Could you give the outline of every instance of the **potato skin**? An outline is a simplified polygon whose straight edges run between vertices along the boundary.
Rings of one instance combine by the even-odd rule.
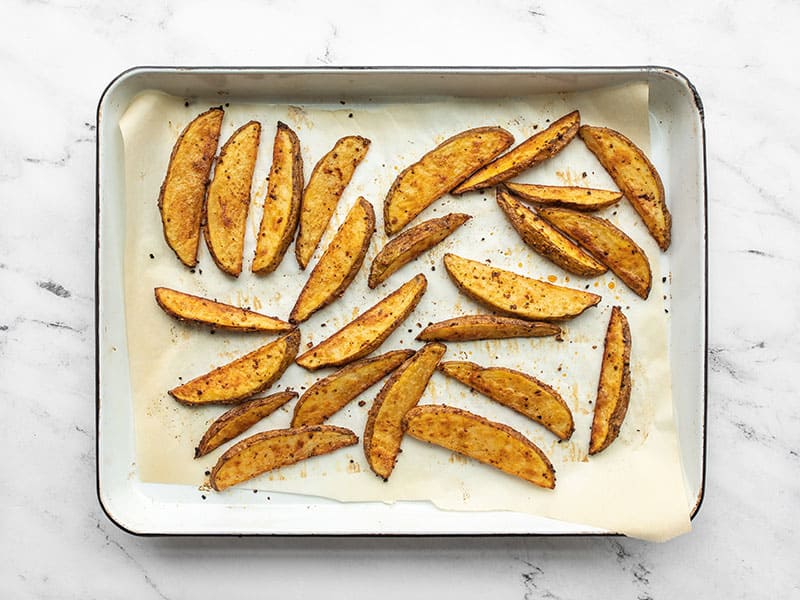
[[[395,237],[385,245],[373,260],[370,270],[368,285],[372,290],[406,264],[442,241],[470,219],[471,215],[460,213],[451,213],[443,217],[427,220]]]
[[[416,339],[423,341],[452,341],[456,342],[492,339],[504,339],[524,337],[536,337],[555,336],[561,334],[561,328],[551,323],[532,321],[492,315],[466,315],[438,322],[428,326],[417,335]]]
[[[541,205],[562,207],[587,212],[597,210],[611,206],[620,201],[623,196],[621,192],[600,189],[571,186],[554,186],[505,182],[503,186],[517,197],[526,202]]]
[[[184,128],[173,148],[164,180],[160,189],[158,200],[165,240],[181,262],[188,267],[196,266],[206,191],[209,181],[210,172],[219,139],[224,110],[220,107],[215,107],[199,115]]]

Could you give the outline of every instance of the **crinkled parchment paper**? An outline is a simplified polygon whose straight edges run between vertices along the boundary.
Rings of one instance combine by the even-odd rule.
[[[361,272],[342,298],[302,325],[302,347],[318,342],[418,272],[424,273],[430,285],[418,308],[378,351],[421,346],[413,337],[429,322],[485,310],[456,291],[440,262],[447,251],[540,278],[602,294],[602,303],[565,325],[564,341],[545,338],[448,344],[445,360],[468,359],[483,365],[502,365],[530,373],[558,389],[574,413],[576,429],[571,441],[560,443],[543,428],[436,372],[420,402],[457,405],[512,426],[540,445],[557,470],[557,489],[547,491],[445,450],[407,438],[391,480],[386,484],[371,473],[359,445],[264,475],[243,485],[260,489],[305,494],[347,501],[429,500],[442,510],[511,510],[600,527],[638,537],[663,540],[689,530],[689,511],[674,424],[668,351],[668,325],[661,270],[668,264],[627,201],[603,212],[643,246],[653,266],[653,289],[646,303],[633,294],[612,273],[593,279],[571,276],[525,247],[496,206],[492,190],[441,199],[414,222],[456,211],[469,213],[475,217],[439,246],[402,269],[376,290],[366,288],[367,267],[384,242],[381,202],[399,170],[454,133],[477,126],[499,125],[511,131],[519,142],[573,109],[580,109],[583,122],[617,128],[649,150],[648,101],[646,84],[581,92],[508,99],[421,99],[412,103],[369,101],[361,103],[305,104],[235,103],[227,105],[220,144],[242,123],[255,118],[264,126],[253,186],[245,252],[245,269],[249,268],[263,205],[276,120],[283,120],[299,133],[307,178],[316,162],[342,135],[359,134],[372,139],[371,149],[346,190],[320,248],[324,248],[359,194],[376,208],[377,230]],[[226,446],[196,461],[192,451],[208,425],[226,409],[222,407],[187,408],[172,400],[166,391],[267,342],[273,336],[224,332],[177,322],[161,311],[153,299],[153,287],[166,286],[286,318],[308,274],[298,269],[291,247],[278,271],[264,278],[245,271],[237,280],[218,271],[201,241],[198,269],[183,268],[163,239],[157,198],[172,146],[181,130],[196,115],[214,104],[147,92],[134,99],[120,123],[125,143],[127,221],[125,267],[126,314],[139,475],[143,481],[200,485]],[[598,456],[587,458],[588,439],[606,328],[611,306],[621,305],[632,327],[632,394],[628,414],[618,440]],[[518,181],[615,188],[612,181],[578,138],[558,156],[524,173]],[[373,387],[329,421],[363,434],[366,414],[381,385]],[[330,370],[311,374],[293,364],[271,392],[290,387],[301,392]],[[292,402],[245,434],[289,426]]]

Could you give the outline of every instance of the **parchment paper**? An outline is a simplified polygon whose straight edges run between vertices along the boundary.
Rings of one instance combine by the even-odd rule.
[[[442,510],[512,510],[601,527],[646,539],[664,540],[689,530],[689,510],[673,418],[667,320],[660,251],[627,201],[602,212],[634,238],[652,260],[653,286],[649,300],[642,301],[611,274],[592,279],[567,274],[525,246],[497,208],[492,190],[441,199],[413,222],[457,211],[475,216],[446,241],[402,269],[376,290],[366,288],[368,264],[383,245],[382,200],[399,170],[454,133],[476,126],[501,125],[513,133],[518,143],[574,108],[580,109],[583,123],[600,124],[622,131],[648,152],[650,142],[645,84],[584,92],[498,100],[422,99],[414,103],[382,102],[292,105],[231,103],[227,105],[220,144],[242,123],[257,118],[263,126],[245,247],[245,271],[237,280],[218,271],[201,240],[199,267],[191,271],[181,265],[163,239],[157,198],[172,146],[181,130],[195,115],[220,101],[186,101],[151,91],[136,97],[120,122],[125,144],[127,228],[125,264],[126,314],[139,475],[143,481],[203,485],[205,474],[228,445],[196,461],[192,450],[208,426],[226,407],[183,407],[168,396],[167,390],[268,342],[272,335],[222,332],[176,322],[156,306],[152,288],[163,285],[286,318],[308,274],[298,268],[291,247],[278,271],[264,278],[248,272],[262,211],[276,120],[290,124],[302,141],[306,180],[316,162],[342,135],[359,134],[372,139],[372,146],[346,191],[309,270],[359,194],[373,203],[379,222],[362,271],[343,297],[302,325],[302,350],[326,337],[420,271],[428,277],[429,287],[418,308],[376,353],[398,348],[419,348],[414,336],[431,321],[487,311],[457,292],[441,264],[443,253],[451,252],[560,284],[601,293],[602,304],[564,325],[564,342],[551,338],[450,343],[444,360],[463,359],[527,371],[559,390],[574,413],[576,429],[571,441],[560,443],[543,428],[436,372],[420,403],[444,403],[465,408],[518,429],[544,450],[558,471],[555,491],[542,489],[445,450],[407,438],[391,480],[385,483],[371,473],[359,445],[264,475],[242,485],[259,489],[305,494],[347,501],[429,500]],[[610,307],[621,304],[632,328],[632,394],[628,414],[618,440],[598,456],[587,458],[589,432]],[[562,153],[518,177],[518,181],[615,188],[614,183],[577,138]],[[328,422],[362,433],[368,408],[380,388],[378,383]],[[271,392],[290,387],[300,392],[331,370],[310,374],[293,364]],[[243,435],[290,425],[292,402]]]

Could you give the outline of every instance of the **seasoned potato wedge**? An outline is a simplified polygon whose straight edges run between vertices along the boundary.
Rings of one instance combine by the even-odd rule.
[[[158,202],[161,215],[165,240],[183,264],[193,268],[197,263],[197,255],[206,191],[213,159],[217,148],[224,112],[222,108],[212,108],[198,116],[186,126],[173,147],[165,178],[161,186]]]
[[[535,134],[507,153],[501,156],[472,175],[451,192],[457,194],[490,187],[514,177],[520,173],[550,158],[562,150],[576,136],[580,123],[580,113],[576,110],[564,116],[557,120],[544,130]]]
[[[315,370],[323,367],[344,365],[365,356],[380,346],[387,337],[402,323],[418,304],[427,287],[427,280],[421,273],[413,278],[335,333],[298,357],[296,361],[298,365],[309,370]]]
[[[214,261],[221,270],[231,275],[238,277],[242,269],[244,240],[247,216],[250,203],[250,193],[260,137],[261,125],[255,121],[251,121],[238,129],[223,146],[215,166],[214,176],[209,186],[206,204],[206,215],[204,230],[206,242]]]
[[[648,297],[651,286],[651,271],[649,261],[643,250],[621,230],[605,219],[561,208],[544,208],[539,211],[541,217],[575,240],[611,269],[627,286],[644,299]]]
[[[211,371],[169,391],[172,396],[181,403],[192,405],[215,403],[224,404],[237,403],[264,390],[277,381],[295,357],[299,347],[300,331],[296,329],[289,333],[229,363]]]
[[[491,421],[468,411],[444,405],[426,405],[413,408],[407,412],[402,421],[403,431],[416,439],[434,444],[469,457],[542,487],[550,489],[555,488],[555,470],[545,454],[531,441],[519,432],[504,424]]]
[[[217,492],[269,471],[296,463],[312,457],[332,452],[340,448],[357,444],[359,438],[349,429],[328,425],[319,425],[290,429],[272,430],[256,434],[234,445],[221,456],[211,472],[210,485]]]
[[[334,146],[315,166],[303,194],[301,206],[299,231],[295,246],[295,256],[301,268],[305,269],[318,245],[342,195],[357,167],[366,155],[370,145],[370,140],[359,136],[347,136],[338,140]]]
[[[360,196],[311,273],[290,314],[290,321],[295,324],[305,321],[315,312],[331,303],[342,295],[353,280],[362,264],[375,228],[375,217],[372,205]]]
[[[255,331],[278,332],[293,330],[293,325],[279,319],[241,308],[163,287],[159,287],[154,289],[156,302],[169,315],[180,320],[208,324],[214,327],[219,328],[251,332]]]
[[[426,345],[407,360],[391,375],[376,398],[369,412],[363,440],[365,455],[370,466],[377,475],[387,481],[393,470],[398,456],[403,435],[402,420],[407,411],[418,403],[439,361],[447,348],[442,344],[434,342]]]
[[[387,243],[374,259],[371,266],[368,283],[369,287],[373,289],[404,265],[442,241],[472,217],[468,214],[458,213],[452,213],[442,217],[428,220],[400,234]]]
[[[542,219],[532,210],[508,193],[498,189],[497,194],[497,203],[524,242],[542,256],[564,269],[574,274],[582,276],[596,276],[606,272],[607,268],[554,228],[546,221]]]
[[[299,215],[304,179],[300,142],[294,131],[282,122],[278,122],[273,148],[273,158],[268,180],[268,187],[251,270],[258,273],[270,273],[278,267],[295,235]]]
[[[608,172],[633,206],[662,250],[667,250],[670,244],[671,234],[671,215],[666,205],[663,183],[657,171],[645,154],[630,140],[621,133],[608,128],[583,125],[578,133],[586,145]]]
[[[453,188],[475,171],[485,165],[513,144],[513,135],[499,127],[482,127],[462,132],[446,140],[419,160],[402,171],[395,180],[388,193],[384,202],[384,224],[387,235],[392,235],[398,232],[426,208]]]
[[[211,452],[223,444],[233,439],[253,426],[261,420],[274,412],[279,408],[298,396],[297,392],[289,391],[283,391],[266,397],[253,399],[243,403],[226,412],[213,422],[201,439],[195,450],[195,459]]]
[[[422,341],[472,341],[479,340],[555,336],[561,334],[561,328],[551,323],[521,320],[514,318],[489,315],[466,315],[435,323],[426,327],[415,338]]]
[[[448,376],[453,378],[472,388],[472,377],[484,368],[475,363],[467,361],[444,361],[439,363],[438,370]]]
[[[614,306],[612,311],[605,339],[605,344],[594,414],[591,431],[589,455],[596,454],[608,447],[617,437],[627,412],[631,390],[630,366],[631,338],[628,322],[620,307]]]
[[[505,187],[516,196],[527,202],[541,205],[558,206],[583,211],[594,211],[611,206],[621,200],[623,194],[617,191],[571,186],[554,186],[506,182]]]
[[[497,310],[531,320],[562,320],[574,317],[582,313],[586,309],[599,303],[601,299],[599,295],[547,283],[452,254],[446,254],[443,260],[448,273],[460,291],[480,302]]]
[[[410,350],[398,350],[388,352],[373,358],[364,359],[350,364],[329,376],[318,381],[308,388],[295,406],[291,427],[321,424],[359,395],[395,369],[415,353]]]
[[[562,440],[569,440],[574,430],[573,414],[557,391],[535,378],[522,372],[500,367],[489,367],[480,370],[472,375],[470,382],[471,386],[488,397],[538,422]]]

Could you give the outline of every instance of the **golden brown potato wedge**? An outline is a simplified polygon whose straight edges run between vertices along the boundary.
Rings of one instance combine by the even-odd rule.
[[[210,485],[217,492],[269,471],[296,463],[312,457],[332,452],[340,448],[357,444],[359,438],[349,429],[328,425],[319,425],[290,429],[274,430],[258,433],[234,445],[221,456],[211,472]]]
[[[452,254],[445,254],[444,263],[449,275],[461,292],[494,309],[530,320],[565,320],[579,315],[586,309],[599,303],[601,296],[587,292],[559,286],[523,276],[515,273]]]
[[[247,430],[264,418],[268,416],[299,395],[294,391],[283,391],[266,397],[253,399],[243,403],[226,412],[213,422],[201,439],[195,450],[195,459],[211,452],[223,444],[233,439]]]
[[[273,148],[273,158],[268,180],[268,187],[251,270],[258,273],[270,273],[278,267],[295,235],[299,214],[304,180],[303,175],[303,163],[299,139],[293,130],[279,120],[277,127]]]
[[[214,176],[208,188],[204,232],[207,245],[214,261],[221,270],[236,277],[241,273],[246,222],[250,204],[250,193],[260,137],[261,124],[253,120],[238,129],[223,146],[215,166]]]
[[[442,344],[434,342],[426,345],[407,360],[391,375],[376,398],[369,412],[363,442],[365,455],[372,470],[387,481],[393,470],[398,456],[403,435],[402,420],[405,414],[418,403],[439,361],[447,348]]]
[[[158,204],[161,214],[165,240],[184,265],[192,267],[197,264],[197,255],[206,191],[213,159],[217,148],[224,112],[222,108],[212,108],[198,116],[186,126],[173,147],[165,178],[160,189]]]
[[[557,391],[534,377],[515,370],[499,367],[488,367],[480,370],[472,375],[469,385],[493,400],[510,408],[539,423],[562,440],[569,440],[574,430],[574,421],[571,411]]]
[[[375,228],[375,217],[372,205],[362,197],[359,197],[311,273],[290,314],[290,321],[295,324],[305,321],[315,312],[331,303],[342,295],[353,280],[362,264]]]
[[[373,289],[385,280],[400,268],[424,252],[438,244],[471,218],[471,215],[460,213],[452,213],[445,216],[425,221],[397,236],[387,243],[373,260],[370,271],[368,283],[369,287]]]
[[[407,317],[417,305],[427,287],[427,280],[421,273],[410,280],[335,333],[298,357],[296,361],[298,365],[312,371],[323,367],[344,365],[363,357],[375,350]]]
[[[607,330],[594,414],[591,431],[589,455],[596,454],[608,447],[617,437],[627,412],[631,390],[630,366],[631,338],[628,322],[620,307],[614,306],[612,312]]]
[[[631,289],[643,299],[647,299],[651,286],[651,271],[648,259],[643,250],[621,230],[605,219],[565,209],[553,208],[540,208],[539,215],[580,244],[606,265]]]
[[[466,385],[472,388],[472,377],[484,368],[475,363],[467,361],[444,361],[439,363],[437,369],[449,377],[453,378]]]
[[[460,194],[466,192],[490,187],[514,177],[520,173],[550,158],[562,150],[577,134],[580,123],[580,113],[576,110],[564,116],[557,120],[544,130],[535,134],[507,153],[501,156],[472,175],[453,190],[452,194]]]
[[[503,185],[515,195],[524,201],[540,205],[557,206],[588,212],[597,210],[611,206],[621,200],[623,194],[617,191],[571,186],[555,186],[507,182]]]
[[[546,455],[531,441],[519,432],[504,424],[491,421],[468,411],[444,405],[426,405],[413,408],[407,412],[402,422],[403,431],[416,439],[434,444],[466,456],[542,487],[550,489],[555,488],[555,470]]]
[[[588,148],[598,159],[634,207],[661,249],[666,251],[670,244],[671,234],[671,215],[666,205],[663,183],[657,171],[645,154],[630,140],[621,133],[608,128],[583,125],[578,132]]]
[[[321,424],[368,388],[398,367],[415,353],[410,350],[398,350],[388,352],[373,358],[364,359],[350,364],[329,376],[314,383],[301,397],[295,407],[291,427]]]
[[[303,194],[301,206],[299,231],[295,246],[295,254],[300,268],[305,269],[318,245],[344,191],[351,179],[356,168],[366,155],[370,145],[370,140],[359,136],[347,136],[338,140],[334,146],[315,166]]]
[[[461,132],[446,140],[419,160],[402,171],[395,180],[388,193],[384,202],[384,224],[387,235],[392,235],[398,232],[433,202],[444,195],[475,171],[485,165],[513,144],[513,135],[499,127],[482,127]]]
[[[251,332],[255,331],[280,332],[292,330],[294,325],[279,319],[241,308],[163,287],[159,287],[154,289],[156,302],[169,315],[179,320],[200,323],[209,324],[217,328]]]
[[[514,318],[491,315],[466,315],[435,323],[426,327],[415,338],[422,341],[471,341],[480,340],[555,336],[561,334],[561,328],[551,323],[521,320]]]
[[[212,403],[225,404],[238,403],[264,390],[277,381],[295,357],[299,347],[300,331],[296,329],[289,333],[229,363],[211,371],[169,391],[172,396],[181,403],[192,405],[200,405]]]
[[[597,276],[607,271],[606,267],[584,251],[547,222],[539,217],[533,210],[525,206],[521,202],[505,191],[497,189],[497,203],[503,211],[509,221],[525,243],[542,256],[564,269],[574,274],[582,276]]]

